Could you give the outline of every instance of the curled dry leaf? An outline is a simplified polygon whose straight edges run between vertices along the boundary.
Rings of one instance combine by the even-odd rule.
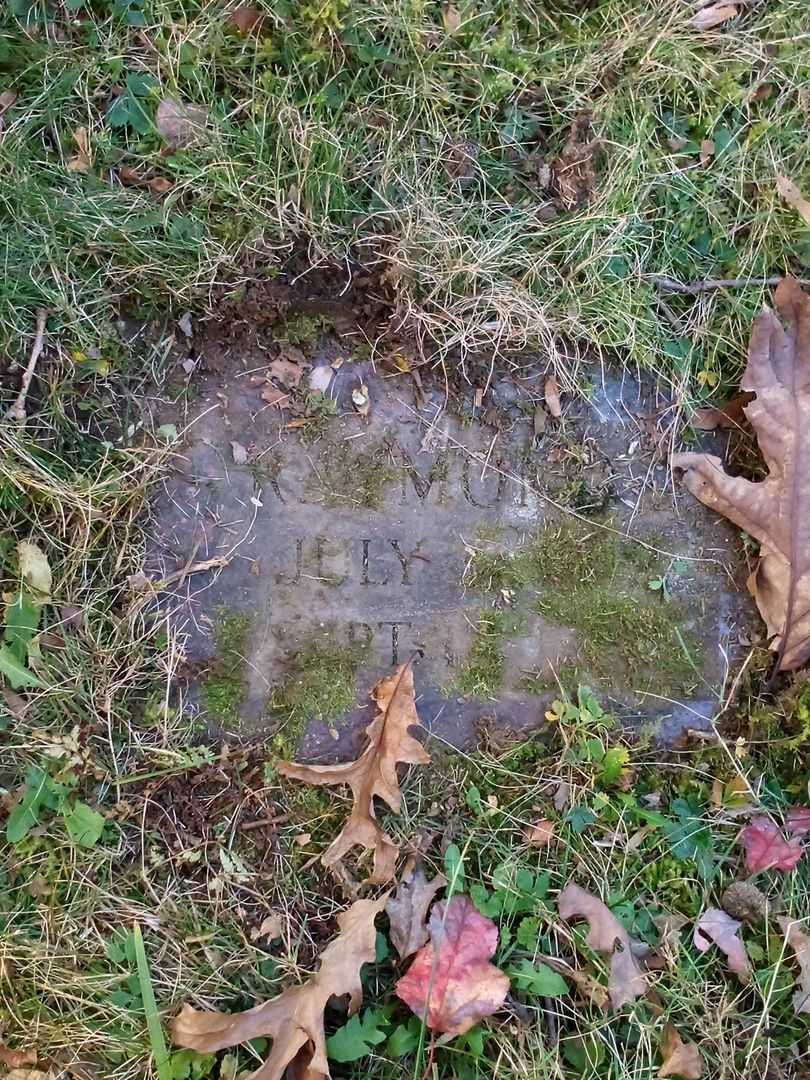
[[[446,878],[441,872],[428,881],[425,874],[422,860],[418,859],[403,872],[397,889],[389,898],[386,909],[390,924],[389,936],[400,958],[405,959],[420,949],[427,942],[429,937],[426,925],[427,911],[437,892],[447,884]]]
[[[205,138],[209,116],[208,111],[202,106],[185,104],[172,97],[168,97],[161,100],[158,106],[155,121],[157,130],[169,149],[173,151],[185,148]]]
[[[237,441],[231,441],[231,446],[232,456],[234,464],[238,466],[247,464],[248,458],[248,452],[246,448]]]
[[[290,1074],[316,1080],[329,1077],[324,1026],[324,1010],[331,997],[349,995],[349,1013],[355,1013],[362,1002],[361,966],[374,960],[376,940],[375,917],[385,908],[386,894],[377,900],[358,900],[347,910],[338,915],[339,936],[324,949],[319,970],[304,984],[291,987],[275,998],[242,1013],[200,1012],[186,1005],[172,1024],[172,1038],[177,1045],[203,1053],[212,1053],[260,1037],[270,1037],[274,1040],[270,1055],[257,1074],[264,1080],[281,1080],[289,1065]]]
[[[468,896],[456,895],[449,900],[437,903],[432,910],[429,925],[431,942],[419,951],[407,973],[396,983],[396,993],[432,1030],[451,1035],[462,1035],[484,1017],[496,1012],[504,1003],[510,984],[507,976],[489,962],[497,947],[498,931],[493,921],[479,913]]]
[[[601,144],[600,139],[590,138],[592,116],[590,110],[584,110],[577,115],[571,126],[568,138],[560,155],[554,163],[554,173],[560,201],[565,208],[570,210],[584,207],[591,201],[596,192],[596,174],[595,159]]]
[[[546,407],[551,416],[559,419],[562,415],[562,411],[559,387],[557,380],[553,375],[546,377],[544,385],[544,398]]]
[[[278,770],[282,775],[317,785],[349,784],[354,800],[351,814],[343,829],[324,854],[322,861],[328,867],[338,864],[355,845],[374,852],[374,867],[369,881],[380,885],[393,877],[399,848],[383,831],[376,819],[374,807],[375,796],[384,800],[393,811],[399,812],[402,796],[397,777],[397,764],[429,764],[431,757],[409,730],[421,726],[414,702],[413,666],[409,663],[399,667],[392,675],[380,681],[371,693],[380,711],[366,730],[368,745],[362,755],[355,761],[333,766],[312,766],[286,762],[279,763]]]
[[[69,159],[66,166],[68,171],[86,174],[91,170],[93,161],[88,132],[86,127],[79,127],[74,131],[73,136],[77,149],[77,153]]]
[[[306,359],[303,352],[295,346],[291,346],[281,352],[270,364],[268,368],[268,375],[276,379],[284,386],[288,388],[294,388],[299,385],[307,367]]]
[[[667,1023],[664,1029],[661,1050],[663,1061],[658,1073],[660,1079],[673,1076],[680,1077],[684,1080],[700,1080],[703,1074],[703,1062],[698,1048],[695,1043],[683,1040],[674,1025]]]
[[[283,408],[289,402],[290,396],[289,392],[284,391],[269,383],[263,387],[261,394],[262,400],[274,407]]]
[[[801,844],[797,839],[786,840],[778,826],[768,817],[760,815],[752,819],[742,832],[740,838],[746,853],[746,869],[751,873],[772,869],[777,869],[785,872],[794,870],[804,854]]]
[[[47,557],[41,547],[35,543],[27,541],[22,541],[17,544],[18,564],[20,576],[27,587],[38,599],[45,599],[50,596],[52,585],[52,573]]]
[[[692,426],[700,430],[709,431],[718,429],[739,428],[745,421],[744,408],[753,401],[756,395],[750,392],[740,392],[724,404],[717,406],[702,407],[696,410],[692,420]]]
[[[693,938],[696,948],[702,952],[708,951],[713,941],[727,957],[729,969],[739,977],[740,981],[746,984],[751,981],[752,974],[749,959],[743,942],[739,934],[742,924],[719,909],[709,907],[697,922]]]
[[[760,484],[725,473],[720,458],[708,454],[684,453],[672,455],[673,467],[684,470],[684,484],[701,502],[723,515],[761,542],[759,565],[747,582],[767,626],[772,648],[778,651],[777,670],[788,671],[801,666],[810,656],[810,444],[804,436],[810,421],[810,299],[794,279],[786,278],[777,288],[774,301],[785,324],[767,307],[754,323],[742,388],[757,395],[744,410],[755,431],[768,468],[768,477]]]
[[[37,1052],[35,1049],[19,1050],[12,1050],[0,1041],[0,1063],[11,1069],[19,1069],[31,1065],[35,1065],[37,1061]]]
[[[720,25],[740,14],[736,4],[722,3],[709,3],[703,5],[690,21],[690,25],[698,30],[708,30]]]
[[[776,185],[778,193],[802,218],[806,224],[810,225],[810,200],[804,197],[797,185],[786,176],[781,174],[777,174]]]
[[[810,935],[800,929],[798,922],[781,915],[778,920],[780,926],[785,934],[786,941],[792,948],[800,970],[798,983],[800,988],[793,995],[793,1004],[796,1015],[810,1014]]]
[[[542,819],[537,822],[526,829],[524,834],[526,841],[530,847],[538,848],[543,848],[547,847],[554,841],[556,832],[556,823],[548,819]]]
[[[586,918],[589,924],[588,945],[597,952],[610,958],[610,969],[608,990],[612,1006],[615,1010],[647,992],[646,978],[633,952],[631,938],[626,930],[602,901],[574,883],[569,883],[560,894],[558,901],[559,916],[567,921],[579,916]]]
[[[260,34],[265,20],[265,15],[257,8],[247,5],[240,5],[229,14],[227,21],[241,34],[248,35],[252,33]]]
[[[144,187],[150,190],[155,194],[160,195],[166,194],[173,186],[173,182],[167,178],[153,175],[149,172],[141,172],[135,168],[124,166],[119,169],[118,174],[122,183],[128,186]]]

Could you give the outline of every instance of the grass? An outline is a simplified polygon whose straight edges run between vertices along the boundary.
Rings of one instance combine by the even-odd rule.
[[[420,344],[429,359],[463,367],[471,351],[510,360],[517,349],[538,350],[568,389],[598,355],[663,372],[688,402],[725,391],[739,376],[749,322],[767,294],[763,285],[683,295],[656,282],[808,273],[810,233],[774,189],[780,171],[810,192],[806,139],[808,53],[801,0],[749,4],[719,32],[696,34],[685,3],[610,0],[576,9],[479,0],[456,3],[265,4],[267,34],[241,37],[222,9],[190,0],[97,0],[86,6],[12,0],[0,22],[0,92],[7,91],[1,119],[0,411],[11,402],[41,308],[48,311],[47,338],[24,427],[0,420],[0,593],[19,593],[18,541],[31,540],[47,554],[54,582],[25,648],[36,684],[0,693],[3,811],[22,805],[0,876],[0,1024],[11,1047],[36,1046],[42,1069],[123,1080],[154,1074],[201,1080],[257,1069],[267,1050],[260,1040],[225,1059],[171,1048],[164,1068],[159,1032],[187,999],[199,1007],[246,1008],[309,976],[347,898],[316,860],[346,815],[338,794],[311,799],[278,779],[268,747],[206,746],[178,687],[184,645],[133,584],[144,565],[148,496],[169,461],[143,405],[163,379],[164,347],[131,341],[119,321],[211,312],[254,280],[274,280],[294,250],[316,262],[353,256],[385,277],[399,332]],[[658,998],[613,1017],[568,994],[547,1001],[522,985],[520,972],[544,955],[605,982],[603,963],[556,913],[556,894],[571,876],[606,900],[642,940],[658,945],[655,917],[669,911],[693,919],[740,871],[737,818],[712,800],[712,783],[744,774],[761,805],[775,813],[807,799],[808,698],[802,674],[761,696],[764,660],[758,653],[742,678],[740,703],[727,740],[665,755],[624,744],[588,694],[553,708],[546,737],[494,754],[458,755],[408,775],[403,813],[385,826],[404,843],[433,832],[428,865],[448,870],[500,924],[499,964],[513,973],[515,1006],[468,1039],[437,1048],[433,1076],[637,1077],[654,1073],[663,1017],[699,1043],[710,1076],[801,1075],[808,1026],[789,1007],[797,969],[771,926],[745,928],[758,979],[742,990],[714,950],[699,955],[687,941],[654,980]],[[475,561],[476,589],[523,591],[568,575],[587,646],[622,626],[629,644],[665,633],[603,593],[622,571],[617,553],[586,541]],[[426,1060],[403,1007],[387,1013],[398,971],[382,942],[379,962],[365,970],[365,1010],[380,1010],[387,1039],[366,1059],[333,1067],[333,1076],[421,1077]],[[284,753],[305,713],[334,719],[351,706],[360,657],[320,646],[300,650],[280,703],[292,718]],[[543,179],[586,108],[599,143],[595,190],[576,207],[561,204],[557,178]],[[208,108],[211,134],[197,145],[166,155],[153,121],[165,95]],[[238,707],[245,623],[224,616],[212,703],[229,715]],[[486,612],[467,673],[471,693],[493,694],[499,677],[501,612]],[[808,859],[792,875],[756,879],[772,901],[797,917],[808,912]],[[553,852],[529,849],[523,830],[540,815],[557,822]],[[324,322],[295,316],[286,323],[289,344],[315,344]],[[87,129],[93,164],[86,174],[68,169],[81,127]],[[170,182],[166,195],[122,182],[122,167]],[[268,915],[282,915],[283,937],[271,943],[259,931]],[[584,605],[587,592],[614,615],[606,628]],[[359,503],[374,507],[374,461]],[[716,153],[703,165],[699,144],[711,137]],[[330,1035],[345,1021],[337,1008],[326,1017]],[[575,695],[575,671],[562,668],[564,689]],[[559,811],[552,798],[565,782],[569,803]]]
[[[806,269],[810,234],[774,190],[777,171],[810,185],[804,151],[806,51],[794,28],[801,23],[802,0],[750,5],[720,32],[699,35],[688,26],[688,5],[614,0],[569,13],[493,0],[464,0],[457,29],[447,30],[438,4],[378,3],[267,7],[266,35],[242,37],[223,14],[193,0],[96,4],[82,18],[48,23],[44,3],[15,0],[0,41],[5,86],[19,95],[4,115],[2,211],[6,221],[0,340],[14,352],[30,336],[38,307],[52,311],[51,327],[72,348],[90,351],[115,334],[113,319],[122,301],[133,312],[206,307],[214,285],[274,274],[297,238],[308,238],[314,257],[355,252],[364,262],[388,264],[408,323],[438,357],[475,348],[546,347],[568,381],[572,368],[555,343],[557,333],[663,370],[695,397],[738,375],[748,325],[766,293],[761,286],[687,296],[660,292],[656,274],[689,282],[709,276],[748,278]],[[576,116],[591,109],[593,133],[600,143],[596,189],[584,205],[567,210],[536,177],[560,154]],[[154,127],[157,102],[168,94],[210,110],[209,140],[167,158]],[[164,198],[119,182],[121,162],[139,171],[153,169],[173,185]],[[77,127],[87,127],[93,158],[89,174],[67,172]],[[474,146],[472,175],[462,183],[452,175],[462,142]],[[712,138],[716,154],[701,165],[700,143]]]

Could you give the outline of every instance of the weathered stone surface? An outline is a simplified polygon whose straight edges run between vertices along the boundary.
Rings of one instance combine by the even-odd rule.
[[[423,722],[436,736],[455,746],[471,746],[484,722],[520,729],[542,727],[549,702],[582,681],[594,686],[613,709],[658,723],[664,736],[706,725],[732,659],[741,622],[751,620],[751,605],[734,582],[733,531],[692,500],[675,500],[665,464],[655,455],[656,417],[667,402],[629,378],[599,375],[588,401],[568,402],[562,422],[547,418],[545,434],[535,438],[534,403],[542,397],[542,377],[529,366],[517,379],[501,380],[476,408],[473,390],[460,418],[449,414],[438,390],[419,393],[409,375],[383,378],[367,363],[345,363],[335,372],[327,391],[338,414],[301,430],[287,430],[289,414],[265,404],[245,371],[201,377],[176,469],[154,506],[154,542],[147,569],[162,577],[194,560],[226,555],[229,564],[219,572],[189,575],[170,599],[175,623],[184,629],[192,698],[209,711],[211,726],[252,733],[275,730],[292,711],[300,719],[313,699],[317,705],[303,733],[301,753],[315,759],[348,754],[368,717],[366,692],[391,665],[417,655]],[[229,708],[221,709],[205,683],[222,670],[223,630],[236,615],[240,621],[235,659],[227,661]],[[336,684],[352,682],[357,711],[306,684],[313,659]],[[367,384],[372,405],[367,419],[355,412],[350,393]],[[233,442],[247,450],[247,464],[234,465]]]

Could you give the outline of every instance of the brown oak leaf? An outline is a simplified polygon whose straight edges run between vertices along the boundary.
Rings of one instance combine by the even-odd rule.
[[[578,916],[586,918],[589,924],[588,945],[597,952],[611,958],[608,991],[613,1008],[617,1009],[647,992],[646,978],[632,950],[632,941],[628,933],[603,902],[574,883],[569,883],[560,894],[558,901],[559,916],[567,921]]]
[[[722,405],[698,408],[695,412],[692,421],[692,426],[700,430],[709,431],[718,429],[739,428],[745,421],[745,415],[744,408],[753,401],[756,395],[750,392],[739,392]]]
[[[386,908],[390,923],[390,939],[401,959],[405,959],[420,949],[427,942],[429,937],[426,925],[427,911],[437,892],[447,884],[446,878],[441,872],[428,881],[421,859],[405,869],[395,893],[389,898]]]
[[[313,766],[280,761],[278,769],[282,775],[317,785],[349,784],[354,800],[351,814],[342,830],[324,854],[322,861],[328,867],[336,865],[356,844],[374,852],[374,866],[369,881],[376,884],[385,883],[393,877],[399,848],[383,831],[375,816],[374,797],[380,797],[395,812],[399,812],[402,796],[397,777],[397,764],[429,764],[430,756],[418,740],[409,733],[411,728],[421,727],[415,704],[412,665],[408,663],[399,667],[392,675],[380,681],[371,692],[380,711],[366,730],[368,746],[356,761],[330,766]]]
[[[376,900],[359,899],[346,911],[338,915],[339,936],[328,945],[322,954],[320,968],[306,983],[291,987],[275,998],[242,1013],[200,1012],[186,1004],[171,1026],[174,1044],[203,1053],[210,1053],[261,1037],[271,1037],[273,1041],[270,1057],[254,1075],[262,1080],[281,1080],[290,1066],[290,1074],[313,1080],[329,1077],[324,1026],[324,1010],[331,997],[349,995],[349,1013],[355,1013],[362,1002],[361,966],[374,960],[376,943],[375,917],[384,909],[387,899],[386,894]]]
[[[228,16],[227,22],[243,35],[248,35],[252,33],[261,34],[266,20],[264,13],[252,6],[244,4],[234,9]]]
[[[724,952],[727,958],[729,969],[737,975],[741,982],[746,984],[750,982],[752,975],[749,959],[743,942],[739,934],[742,924],[728,915],[720,909],[708,908],[697,922],[693,937],[694,944],[699,951],[704,952],[709,949],[712,941]]]
[[[680,1077],[684,1080],[700,1080],[703,1074],[703,1062],[698,1048],[695,1043],[683,1040],[674,1025],[667,1023],[664,1029],[661,1050],[663,1061],[658,1073],[659,1080],[672,1076]]]
[[[547,847],[554,842],[556,831],[556,823],[550,820],[544,818],[527,827],[524,833],[525,839],[529,846],[538,849]]]
[[[772,638],[771,648],[777,651],[777,669],[784,672],[800,667],[810,656],[810,443],[805,436],[810,422],[810,299],[795,280],[787,277],[777,288],[774,302],[785,325],[768,307],[756,319],[750,340],[747,366],[741,384],[743,390],[756,393],[756,398],[743,409],[756,433],[769,473],[760,484],[725,473],[720,458],[709,454],[685,453],[673,455],[672,466],[684,471],[684,485],[703,503],[729,519],[761,542],[760,563],[747,582]]]
[[[794,870],[802,857],[803,851],[800,841],[795,839],[786,840],[780,828],[769,818],[763,815],[758,815],[741,831],[740,838],[746,853],[746,868],[751,874],[770,869],[777,869],[785,872]]]
[[[432,910],[429,925],[431,941],[418,952],[406,974],[396,984],[396,993],[432,1030],[451,1035],[462,1035],[484,1017],[496,1012],[504,1003],[510,984],[508,977],[489,962],[497,947],[498,931],[493,921],[478,912],[469,897],[457,894],[449,900],[437,903]]]
[[[560,418],[562,415],[562,410],[559,386],[557,380],[552,374],[546,377],[544,385],[544,398],[546,407],[550,415],[554,418]]]
[[[799,988],[793,995],[793,1004],[796,1015],[810,1014],[810,935],[802,930],[797,922],[784,916],[779,916],[777,921],[785,934],[786,942],[791,946],[800,969],[800,973],[798,982]]]
[[[76,154],[67,161],[67,166],[68,171],[86,174],[90,172],[93,162],[92,152],[90,144],[88,132],[86,127],[77,127],[73,133],[73,137],[76,147]]]

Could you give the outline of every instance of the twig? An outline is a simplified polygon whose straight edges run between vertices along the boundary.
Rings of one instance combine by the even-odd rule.
[[[666,291],[688,295],[696,295],[704,292],[722,289],[743,289],[753,287],[774,286],[779,285],[783,279],[781,275],[764,278],[714,279],[704,279],[689,283],[682,283],[666,275],[647,275],[657,287]]]
[[[7,412],[7,418],[21,423],[25,421],[27,416],[26,409],[26,400],[37,362],[43,348],[44,336],[48,314],[47,310],[41,308],[37,314],[37,326],[35,339],[27,366],[23,374],[19,393],[15,401]]]

